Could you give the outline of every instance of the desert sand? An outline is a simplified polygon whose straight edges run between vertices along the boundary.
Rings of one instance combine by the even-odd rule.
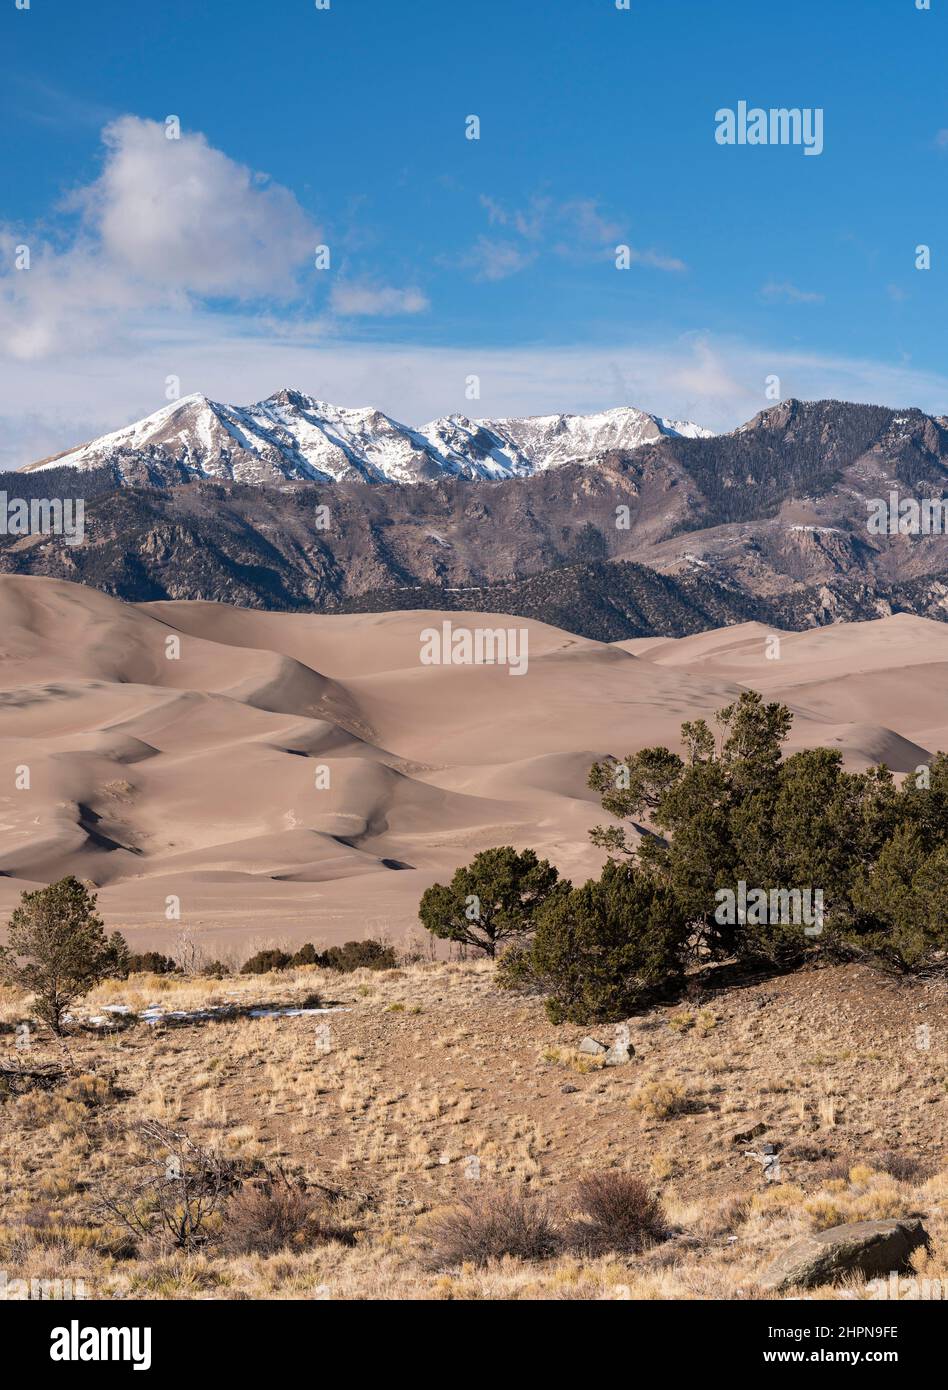
[[[592,761],[662,742],[677,748],[680,721],[711,713],[749,687],[788,703],[795,715],[791,748],[824,744],[841,749],[850,767],[883,760],[898,773],[912,771],[948,741],[948,625],[908,615],[781,635],[751,623],[683,638],[600,644],[536,622],[494,615],[413,612],[336,616],[269,614],[196,601],[129,605],[86,587],[48,579],[4,576],[0,580],[0,912],[4,919],[23,892],[71,872],[97,886],[102,916],[138,949],[169,947],[186,927],[210,956],[279,941],[328,943],[382,933],[398,941],[414,925],[421,891],[491,844],[530,846],[576,881],[597,872],[602,858],[588,843],[588,829],[603,818],[585,777]],[[420,633],[444,620],[468,627],[528,629],[530,667],[520,678],[503,666],[422,665]],[[167,917],[168,899],[178,899],[180,917]]]

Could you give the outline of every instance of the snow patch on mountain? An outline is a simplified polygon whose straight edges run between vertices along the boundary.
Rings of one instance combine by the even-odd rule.
[[[666,436],[709,437],[713,433],[689,422],[672,421],[626,406],[587,415],[556,415],[479,421],[455,414],[414,429],[373,408],[342,408],[293,390],[283,390],[254,405],[239,407],[216,402],[199,393],[183,397],[143,419],[72,450],[27,466],[23,471],[65,466],[86,469],[109,465],[120,481],[149,480],[167,482],[206,478],[259,484],[294,480],[417,483],[449,475],[474,480],[528,476],[572,462],[588,463],[608,451],[636,449]]]

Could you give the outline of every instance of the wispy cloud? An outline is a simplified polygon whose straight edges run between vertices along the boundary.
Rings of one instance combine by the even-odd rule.
[[[580,239],[601,244],[610,244],[620,240],[623,234],[623,228],[620,223],[602,212],[598,201],[591,199],[576,199],[563,204],[559,211],[560,219],[573,225]]]
[[[613,253],[618,245],[629,246],[629,263],[669,272],[681,272],[688,268],[681,259],[654,250],[631,247],[623,222],[603,209],[597,199],[577,198],[558,202],[548,196],[534,195],[523,207],[509,207],[490,195],[482,194],[479,200],[486,213],[489,228],[503,228],[504,238],[481,234],[472,247],[458,257],[456,263],[481,280],[500,280],[526,269],[548,252],[565,259],[587,259]]]
[[[766,283],[760,290],[760,296],[764,301],[803,304],[816,304],[825,302],[825,296],[821,293],[801,289],[789,281],[771,281]]]
[[[481,235],[469,250],[458,257],[457,264],[463,268],[472,271],[477,280],[498,281],[515,274],[529,266],[536,258],[536,253],[508,240],[502,240]]]
[[[383,287],[342,282],[334,286],[330,295],[330,306],[335,313],[341,316],[384,316],[411,315],[426,311],[430,306],[428,298],[417,288],[405,288]]]
[[[507,228],[527,240],[536,241],[541,238],[553,207],[553,202],[548,197],[536,196],[532,197],[525,208],[508,210],[500,202],[488,195],[481,195],[480,202],[487,212],[489,224],[493,226],[497,225]]]
[[[92,97],[68,91],[30,73],[12,73],[6,72],[3,79],[11,83],[18,92],[18,112],[29,121],[53,128],[74,131],[77,126],[93,126],[100,129],[115,118],[119,113]]]

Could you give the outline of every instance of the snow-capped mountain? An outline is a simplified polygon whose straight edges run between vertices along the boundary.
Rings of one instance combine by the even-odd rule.
[[[341,408],[293,390],[283,390],[255,405],[240,407],[215,402],[198,393],[175,401],[142,420],[67,452],[26,466],[23,471],[66,466],[84,469],[110,466],[120,481],[174,482],[200,477],[251,483],[269,483],[293,480],[417,483],[448,475],[477,480],[531,475],[571,462],[591,461],[607,451],[634,449],[667,436],[708,437],[713,433],[689,422],[669,421],[628,406],[588,415],[553,415],[489,421],[450,415],[414,430],[373,408]]]
[[[558,415],[472,421],[462,416],[450,416],[422,427],[418,432],[440,453],[474,462],[478,472],[472,476],[498,477],[531,474],[572,462],[589,461],[606,452],[632,449],[654,442],[663,436],[710,437],[713,433],[690,422],[670,421],[630,407],[620,407],[589,415]]]
[[[194,599],[294,612],[383,611],[420,608],[506,613],[553,624],[604,642],[632,636],[681,634],[754,619],[774,630],[876,618],[892,611],[948,621],[948,539],[943,534],[876,536],[867,529],[867,504],[898,488],[922,498],[948,496],[948,420],[918,411],[839,402],[786,400],[760,413],[747,427],[710,438],[657,437],[676,427],[629,410],[584,417],[475,421],[455,417],[412,431],[373,411],[341,411],[284,394],[241,412],[191,397],[138,425],[42,465],[106,466],[76,482],[87,503],[84,545],[57,534],[25,539],[12,528],[0,537],[0,571],[80,582],[129,600]],[[23,499],[76,495],[67,477],[24,475],[17,487]],[[275,479],[271,486],[116,486],[116,481],[167,483],[204,476]],[[447,476],[448,469],[462,476],[437,486],[365,486],[363,478]],[[311,498],[332,504],[332,526],[316,528]],[[284,478],[356,478],[323,486]],[[619,506],[629,510],[629,527],[615,526]],[[494,478],[488,493],[467,478]]]

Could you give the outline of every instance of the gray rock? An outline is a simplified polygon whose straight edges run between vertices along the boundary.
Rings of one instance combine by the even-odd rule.
[[[852,1223],[809,1234],[799,1239],[774,1259],[759,1281],[761,1288],[770,1291],[783,1291],[794,1286],[813,1287],[833,1283],[853,1273],[876,1276],[904,1269],[914,1250],[920,1246],[928,1246],[929,1238],[919,1218],[907,1218]]]
[[[630,1045],[625,1047],[613,1046],[607,1053],[604,1064],[609,1067],[623,1065],[630,1061],[635,1050]]]
[[[577,1086],[570,1084],[566,1084],[561,1087],[561,1093],[568,1094],[576,1093],[579,1089]]]
[[[591,1055],[600,1055],[609,1051],[607,1046],[590,1036],[585,1036],[578,1045],[578,1052]]]

